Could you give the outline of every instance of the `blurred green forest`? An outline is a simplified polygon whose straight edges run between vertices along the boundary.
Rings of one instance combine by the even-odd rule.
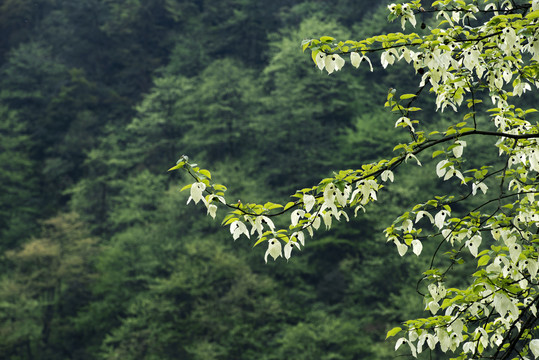
[[[294,189],[311,186],[336,169],[356,167],[390,155],[394,145],[408,136],[394,128],[395,117],[382,108],[389,87],[415,93],[418,81],[412,70],[396,64],[390,71],[346,68],[333,76],[320,72],[300,47],[302,39],[328,35],[351,39],[400,30],[399,24],[387,24],[386,1],[318,0],[0,0],[0,319],[0,359],[383,359],[394,358],[393,345],[384,341],[386,331],[405,319],[422,315],[422,299],[415,286],[431,259],[401,258],[380,232],[404,209],[433,194],[443,194],[447,186],[431,175],[428,159],[381,193],[381,202],[368,213],[308,240],[305,249],[291,259],[263,264],[263,246],[253,248],[242,238],[232,243],[225,228],[207,218],[203,209],[185,205],[188,196],[178,190],[187,179],[166,172],[183,153],[212,171],[214,179],[229,186],[229,195],[249,201],[285,201]],[[434,105],[426,99],[422,104],[427,127],[443,124],[454,113],[434,114]]]

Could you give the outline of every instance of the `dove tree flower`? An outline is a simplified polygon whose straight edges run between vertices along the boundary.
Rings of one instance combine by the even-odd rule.
[[[274,238],[268,241],[268,248],[265,254],[265,255],[264,259],[267,264],[267,258],[269,254],[275,261],[278,257],[282,256],[282,245],[280,241]],[[290,256],[290,252],[288,252],[288,256]]]
[[[426,200],[420,199],[383,230],[388,246],[395,247],[397,256],[431,256],[430,266],[422,275],[417,290],[424,295],[425,315],[405,322],[389,331],[388,338],[396,336],[396,349],[406,349],[413,358],[435,349],[458,359],[529,359],[539,357],[539,324],[536,319],[539,302],[539,127],[536,109],[526,105],[526,96],[536,93],[539,83],[539,0],[486,1],[460,0],[441,0],[422,4],[421,0],[411,2],[388,5],[388,21],[400,20],[404,31],[408,23],[415,27],[419,18],[423,23],[412,32],[383,34],[360,40],[338,39],[328,36],[302,41],[302,51],[310,51],[315,68],[337,77],[349,58],[352,67],[362,70],[361,63],[367,61],[372,72],[373,66],[369,58],[379,58],[380,71],[391,71],[394,64],[402,63],[415,71],[417,76],[417,92],[400,94],[397,89],[389,89],[384,105],[388,110],[388,124],[395,124],[395,131],[405,131],[410,140],[395,145],[393,157],[336,172],[313,186],[297,190],[286,204],[270,203],[260,204],[225,201],[226,186],[214,182],[209,171],[198,167],[184,155],[171,170],[185,170],[195,180],[181,190],[190,190],[189,202],[204,203],[210,216],[215,217],[218,205],[229,210],[221,223],[229,228],[233,239],[248,238],[256,245],[267,242],[268,247],[263,259],[284,257],[288,261],[309,245],[306,236],[331,227],[351,213],[358,217],[386,194],[383,188],[398,184],[398,173],[421,165],[419,158],[434,159],[433,180],[445,184],[446,194],[425,194]],[[437,111],[455,110],[447,127],[431,130],[428,119],[422,119],[416,100],[431,95]],[[493,139],[491,149],[482,149],[482,155],[490,158],[479,168],[470,167],[468,160],[478,155],[473,143],[479,136]],[[463,264],[469,264],[470,275],[460,281],[461,287],[445,286],[450,273]],[[429,253],[426,243],[437,243],[437,249],[448,247],[450,251]],[[436,259],[447,255],[448,268],[436,268]]]
[[[330,74],[335,71],[339,71],[345,64],[344,59],[337,54],[327,54],[320,52],[316,58],[316,63],[319,69],[322,70],[324,69]]]

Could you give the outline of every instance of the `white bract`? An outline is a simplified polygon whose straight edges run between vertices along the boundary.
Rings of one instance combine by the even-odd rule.
[[[247,228],[244,223],[238,220],[239,221],[234,221],[230,226],[230,231],[233,236],[234,241],[235,240],[239,238],[241,234],[243,234],[248,238],[250,238],[249,232],[248,232]]]
[[[265,254],[265,255],[264,259],[267,264],[267,258],[269,254],[275,261],[278,257],[282,256],[282,246],[279,240],[273,238],[269,240],[268,241],[268,248]]]
[[[300,246],[297,242],[291,241],[290,241],[284,245],[284,256],[287,260],[290,258],[293,247],[297,247],[299,251],[300,250]]]
[[[188,199],[187,203],[188,205],[192,199],[196,205],[198,202],[202,200],[204,203],[205,201],[205,197],[204,199],[203,193],[206,188],[205,184],[201,182],[197,182],[193,184],[192,185],[190,191],[190,196]]]
[[[303,197],[303,201],[305,206],[305,210],[307,213],[311,211],[311,210],[314,206],[316,202],[316,200],[314,196],[309,194],[305,194]]]
[[[322,52],[318,52],[316,59],[316,63],[319,69],[322,70],[325,68],[329,75],[335,71],[339,71],[345,64],[344,59],[337,54],[326,54]]]
[[[539,339],[534,339],[530,341],[529,346],[530,350],[535,358],[539,358]]]
[[[217,210],[217,206],[214,204],[209,204],[207,208],[207,214],[210,215],[214,220],[216,215]]]
[[[373,72],[373,68],[372,64],[370,60],[367,56],[363,55],[359,55],[359,53],[355,52],[351,52],[350,55],[350,59],[351,63],[354,67],[358,68],[360,64],[364,61],[368,62],[369,66],[371,72]]]

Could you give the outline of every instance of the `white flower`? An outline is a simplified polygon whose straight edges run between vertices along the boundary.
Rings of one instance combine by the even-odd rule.
[[[234,240],[238,239],[241,234],[245,234],[249,239],[250,237],[249,233],[247,229],[247,228],[244,223],[238,220],[232,222],[230,227],[230,231],[233,236]]]
[[[438,176],[438,177],[442,177],[446,174],[448,166],[445,165],[449,163],[449,161],[447,160],[443,160],[439,162],[436,167],[436,172]]]
[[[323,70],[325,66],[325,62],[326,54],[322,52],[319,52],[316,56],[316,62],[317,66],[321,71]]]
[[[257,231],[260,238],[262,236],[263,228],[263,222],[265,222],[272,231],[275,229],[275,225],[273,223],[271,219],[265,216],[261,215],[262,216],[257,216],[254,221],[250,218],[248,218],[248,219],[252,226],[251,233],[252,234],[254,234],[256,230]]]
[[[465,67],[470,71],[472,71],[474,67],[479,66],[479,62],[480,52],[476,49],[468,49],[463,52],[463,58],[462,62]]]
[[[309,213],[315,204],[316,200],[314,196],[313,195],[305,194],[303,198],[303,200],[305,207],[305,211]]]
[[[394,180],[394,173],[390,170],[384,170],[386,171],[382,172],[381,177],[382,181],[386,182],[389,179],[392,183]]]
[[[395,127],[397,127],[402,123],[403,123],[410,127],[410,130],[413,132],[415,132],[415,130],[413,126],[410,118],[403,116],[398,119],[395,124]]]
[[[398,252],[401,257],[404,256],[408,249],[407,245],[405,244],[400,243],[398,240],[394,240],[394,242],[397,247]]]
[[[427,304],[427,309],[430,310],[433,315],[435,315],[439,309],[440,308],[439,304],[435,301],[432,301]]]
[[[482,194],[486,194],[488,187],[485,183],[481,182],[477,183],[472,183],[472,195],[474,195],[475,196],[477,192],[477,189],[479,189],[484,193]]]
[[[364,55],[359,55],[359,53],[355,52],[351,52],[350,55],[351,64],[355,67],[358,68],[362,61],[364,60],[368,62],[370,67],[370,71],[372,72],[373,71],[373,67],[371,62],[369,58]]]
[[[449,211],[445,210],[440,210],[435,216],[435,226],[436,226],[440,229],[442,228],[446,217],[450,215]]]
[[[275,261],[277,257],[282,256],[282,245],[277,239],[273,238],[268,241],[268,248],[265,254],[265,261],[267,264],[267,259],[268,255],[272,256]]]
[[[472,256],[477,257],[477,254],[479,246],[481,243],[482,239],[480,235],[475,235],[467,241],[466,244]]]
[[[301,218],[305,215],[305,211],[301,209],[297,209],[293,211],[291,215],[291,222],[292,226],[296,226],[298,223],[300,218]]]
[[[208,214],[214,219],[215,219],[217,208],[217,206],[213,204],[209,204],[207,210],[207,214]]]
[[[187,205],[192,200],[197,204],[201,199],[204,203],[206,201],[205,200],[203,196],[202,197],[203,192],[206,188],[205,184],[201,182],[197,182],[193,184],[192,185],[190,191],[190,197],[188,198]]]
[[[302,246],[304,246],[305,238],[305,236],[303,232],[301,231],[297,231],[299,232],[294,232],[290,237],[290,241],[297,241],[293,239],[297,239],[300,242]]]
[[[456,158],[460,158],[462,156],[463,150],[463,149],[466,145],[466,141],[462,140],[456,140],[455,143],[456,146],[452,149],[453,153]]]
[[[291,252],[294,246],[298,248],[300,251],[300,247],[298,243],[294,241],[290,240],[284,247],[284,256],[287,260],[290,258],[291,254]]]
[[[386,51],[381,54],[381,63],[384,69],[389,65],[391,65],[395,62],[395,58],[391,51],[392,49]]]
[[[330,74],[334,71],[338,71],[344,66],[345,62],[338,54],[329,54],[331,55],[326,55],[324,61],[326,71]]]
[[[326,227],[326,229],[330,229],[331,228],[332,220],[332,212],[330,211],[325,211],[322,213],[322,217]]]
[[[420,220],[426,215],[429,219],[431,223],[434,223],[434,219],[432,215],[429,213],[425,211],[421,210],[422,211],[417,212],[416,219],[415,218],[415,223],[416,223]]]

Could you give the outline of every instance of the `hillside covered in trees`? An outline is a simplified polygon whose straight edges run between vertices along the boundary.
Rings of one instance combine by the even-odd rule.
[[[264,249],[234,241],[198,207],[184,206],[188,195],[178,189],[186,175],[166,171],[183,154],[212,168],[212,177],[229,185],[228,198],[286,202],[295,189],[309,186],[337,169],[357,166],[391,154],[395,143],[409,135],[405,129],[395,129],[395,116],[383,108],[389,87],[415,94],[418,82],[413,70],[396,64],[392,71],[344,68],[337,77],[320,71],[302,51],[300,41],[329,34],[345,39],[399,31],[400,23],[387,23],[387,1],[237,0],[0,0],[0,350],[0,359],[44,359],[386,359],[394,357],[394,343],[383,341],[388,330],[408,318],[422,316],[424,305],[415,287],[430,258],[395,257],[395,247],[386,243],[382,231],[406,207],[419,202],[425,192],[442,193],[450,185],[429,175],[435,165],[425,158],[422,167],[401,176],[401,182],[380,192],[380,204],[369,212],[312,238],[303,250],[287,262],[263,264]],[[420,104],[433,128],[452,119],[454,112],[435,113],[434,100],[423,99]],[[493,141],[483,138],[468,147],[477,154],[472,161],[483,164],[482,146]],[[436,21],[426,15],[421,22]],[[435,350],[427,356],[438,358]]]

